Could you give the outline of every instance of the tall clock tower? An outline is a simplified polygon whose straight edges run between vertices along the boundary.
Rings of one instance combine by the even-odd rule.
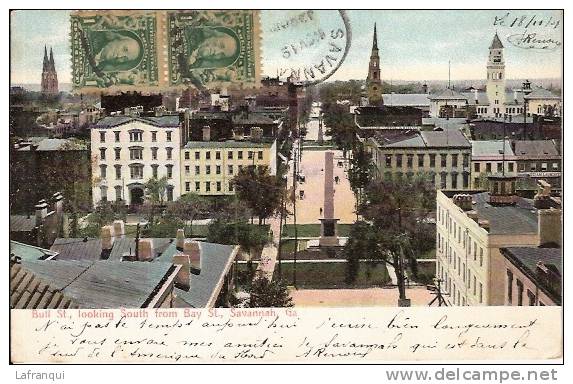
[[[487,65],[487,76],[486,91],[489,101],[489,114],[497,117],[501,116],[505,102],[505,87],[506,83],[505,76],[505,66],[503,54],[504,47],[496,31],[489,49],[489,55]]]
[[[374,26],[374,33],[372,50],[369,63],[369,67],[367,79],[366,83],[367,89],[368,104],[371,106],[379,106],[383,104],[382,93],[382,85],[380,75],[380,65],[379,52],[377,44],[377,36],[376,23]]]

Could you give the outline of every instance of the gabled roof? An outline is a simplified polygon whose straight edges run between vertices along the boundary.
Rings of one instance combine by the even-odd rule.
[[[496,31],[491,44],[489,48],[490,49],[503,49],[504,47],[497,33]]]
[[[35,228],[36,224],[36,220],[35,215],[10,215],[10,232],[27,232],[31,231]]]
[[[115,115],[113,116],[107,116],[99,120],[99,121],[91,127],[97,129],[102,129],[111,128],[126,124],[135,121],[158,127],[167,128],[174,128],[180,126],[179,115],[167,115],[156,117],[155,116],[149,117],[137,117],[121,115]]]
[[[546,89],[540,87],[536,87],[538,88],[533,89],[525,98],[529,100],[532,99],[549,99],[560,100],[561,96],[555,95],[550,91]]]
[[[430,95],[429,98],[431,100],[463,100],[467,101],[468,97],[465,95],[450,88],[448,88],[439,93]]]

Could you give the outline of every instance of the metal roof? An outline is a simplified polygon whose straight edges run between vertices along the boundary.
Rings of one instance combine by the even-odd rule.
[[[10,254],[20,258],[22,260],[36,260],[50,258],[55,256],[59,253],[49,250],[11,240],[10,243]]]
[[[204,242],[200,242],[201,252],[201,271],[199,275],[191,274],[190,287],[189,291],[185,291],[177,288],[175,290],[176,295],[186,303],[192,307],[201,308],[213,305],[215,300],[219,293],[224,278],[230,268],[238,250],[238,246],[217,244]],[[161,256],[154,260],[154,262],[172,262],[172,256],[181,252],[177,249],[175,243],[172,243]]]
[[[552,140],[514,140],[515,150],[515,155],[520,158],[529,159],[542,158],[559,158],[560,154],[555,144]]]
[[[429,107],[430,103],[429,95],[424,93],[420,94],[402,94],[392,93],[390,94],[384,94],[382,95],[385,105],[392,106],[401,106],[424,107]]]
[[[173,273],[175,267],[169,263],[130,262],[108,261],[64,260],[48,261],[26,261],[22,262],[23,267],[30,270],[43,280],[84,308],[138,308],[143,307],[152,299],[168,277]]]
[[[36,226],[36,220],[35,215],[10,215],[10,232],[29,232],[33,230]]]
[[[228,148],[260,148],[271,147],[271,143],[244,141],[227,140],[225,141],[188,141],[185,146],[184,149],[207,148],[217,149]]]
[[[518,197],[516,205],[493,205],[489,204],[489,192],[481,192],[472,195],[474,202],[473,208],[478,214],[478,218],[488,220],[490,225],[489,233],[494,235],[531,234],[537,234],[538,230],[538,224],[537,209],[534,208],[532,200]]]
[[[437,148],[440,147],[447,148],[456,147],[460,147],[471,148],[471,145],[469,141],[463,134],[460,130],[451,129],[453,130],[435,131],[424,131],[420,132],[421,135],[427,147]]]
[[[505,159],[514,159],[514,154],[509,140],[505,140],[505,149],[504,146],[504,142],[501,140],[477,140],[471,142],[472,148],[472,160],[478,160],[482,157],[492,158],[497,158],[501,159],[503,156],[503,152],[505,152]]]
[[[489,48],[490,49],[500,49],[504,48],[503,44],[501,42],[497,33],[497,31],[494,36],[491,44]]]
[[[100,260],[102,253],[102,244],[100,238],[57,238],[50,248],[50,250],[58,253],[57,260]]]

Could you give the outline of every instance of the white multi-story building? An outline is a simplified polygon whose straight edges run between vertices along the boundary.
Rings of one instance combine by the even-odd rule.
[[[118,115],[104,117],[91,127],[92,181],[92,191],[94,206],[101,201],[123,201],[128,205],[137,205],[143,203],[145,195],[144,183],[155,177],[159,179],[166,175],[168,183],[164,197],[165,202],[177,199],[180,194],[180,159],[181,133],[179,116],[171,115],[152,117],[145,117]]]
[[[490,179],[488,192],[437,191],[436,244],[436,277],[441,281],[440,286],[447,304],[461,306],[504,305],[506,301],[507,270],[501,248],[512,247],[535,247],[557,241],[560,236],[561,210],[551,208],[549,192],[550,188],[546,188],[537,194],[534,200],[521,198],[515,195],[515,177],[493,175]]]
[[[506,140],[488,140],[472,141],[471,173],[472,185],[473,189],[487,188],[487,176],[494,174],[505,174],[509,176],[517,176],[516,159],[510,141]]]

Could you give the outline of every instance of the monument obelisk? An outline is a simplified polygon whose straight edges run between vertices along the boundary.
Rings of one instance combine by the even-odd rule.
[[[323,217],[320,219],[321,223],[321,235],[319,241],[319,246],[338,246],[339,244],[337,233],[337,221],[339,220],[334,217],[334,153],[330,151],[325,152],[324,177],[324,194]]]

